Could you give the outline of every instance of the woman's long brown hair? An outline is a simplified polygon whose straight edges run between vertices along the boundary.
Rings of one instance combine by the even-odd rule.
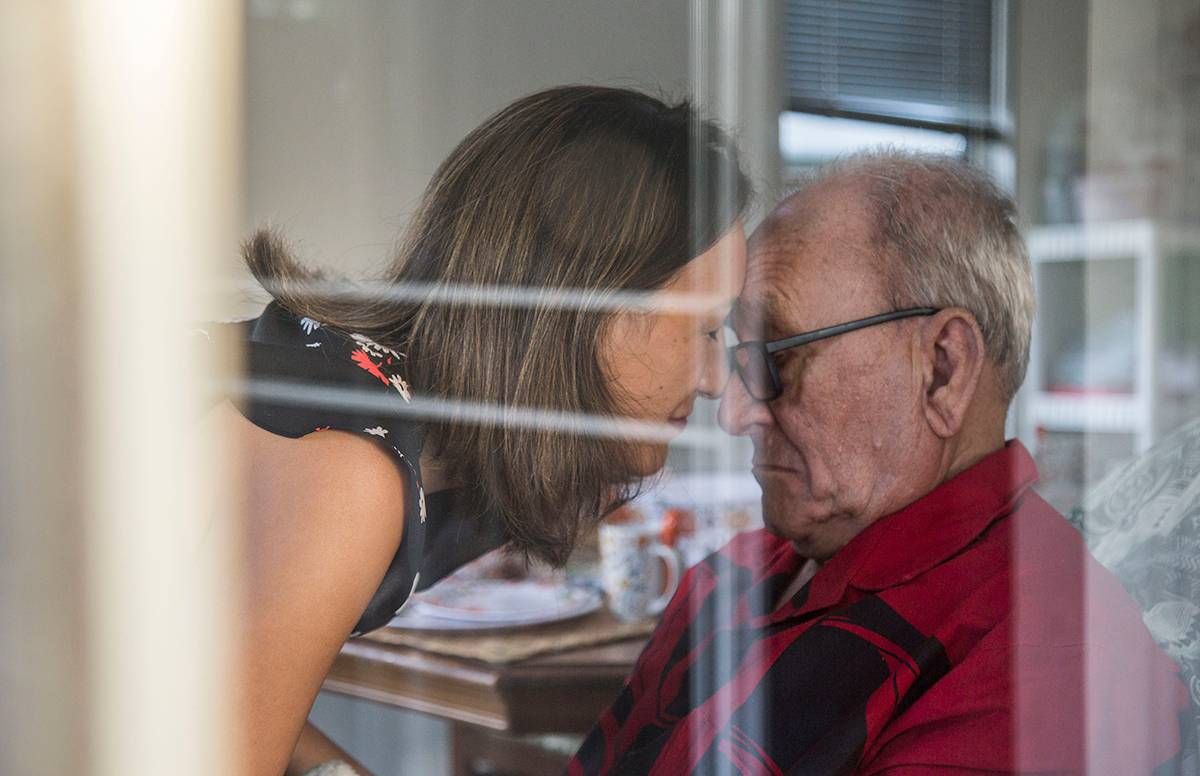
[[[616,291],[658,289],[731,227],[745,209],[750,189],[728,137],[685,102],[673,105],[628,89],[567,85],[533,94],[505,107],[466,137],[436,171],[393,263],[382,279],[393,288],[489,289],[517,287],[546,295],[521,304],[451,303],[437,293],[415,300],[382,294],[367,299],[322,293],[316,276],[297,263],[278,236],[264,229],[248,240],[243,251],[249,268],[281,305],[294,314],[369,336],[405,354],[412,390],[429,399],[504,408],[548,410],[560,417],[611,415],[617,412],[599,356],[604,327],[612,312],[599,303],[566,308],[552,298],[564,290],[599,302]],[[582,529],[629,496],[634,485],[629,441],[571,430],[453,417],[432,422],[427,431],[434,453],[473,494],[474,508],[500,513],[514,548],[556,564],[564,562]]]

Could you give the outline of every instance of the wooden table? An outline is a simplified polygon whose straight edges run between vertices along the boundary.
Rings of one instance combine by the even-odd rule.
[[[536,774],[560,772],[566,757],[547,754],[518,736],[585,733],[617,695],[645,642],[643,638],[530,658],[515,664],[500,665],[441,655],[359,638],[345,644],[323,686],[327,690],[429,714],[454,722],[454,776],[480,774]]]

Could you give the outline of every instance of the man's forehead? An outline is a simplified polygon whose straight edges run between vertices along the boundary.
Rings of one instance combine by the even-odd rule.
[[[814,249],[812,230],[815,220],[819,217],[818,208],[806,206],[803,196],[793,195],[780,204],[750,237],[746,279],[742,293],[738,301],[740,313],[764,322],[788,322],[794,315],[788,313],[801,303],[804,289],[798,287],[803,278],[797,267],[803,254]]]
[[[786,251],[779,250],[768,253],[756,253],[748,263],[746,281],[735,307],[735,316],[749,325],[764,324],[785,324],[793,322],[797,317],[802,304],[800,289],[796,286],[799,278],[789,255]]]
[[[786,329],[823,325],[845,313],[856,313],[878,293],[877,264],[870,255],[869,225],[860,186],[827,182],[785,199],[752,235],[745,286],[738,302],[737,321]]]

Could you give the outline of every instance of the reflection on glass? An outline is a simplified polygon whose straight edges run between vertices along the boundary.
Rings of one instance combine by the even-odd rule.
[[[0,270],[7,336],[0,345],[0,471],[5,689],[0,694],[0,772],[108,770],[235,752],[244,772],[478,774],[772,773],[1023,772],[1200,774],[1200,93],[1200,0],[777,0],[330,2],[326,0],[249,0],[157,14],[17,1],[0,11],[6,116]],[[759,364],[730,349],[914,307],[928,312],[790,345]],[[207,488],[194,441],[230,476]],[[219,264],[217,294],[201,270]]]

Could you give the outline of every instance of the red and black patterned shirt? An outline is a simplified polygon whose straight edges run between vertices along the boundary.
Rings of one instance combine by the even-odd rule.
[[[1175,664],[1153,644],[1136,606],[1114,577],[1090,558],[1077,531],[1030,489],[1037,476],[1033,461],[1020,443],[1012,442],[902,510],[876,521],[841,550],[789,601],[773,607],[805,561],[783,540],[764,531],[743,534],[689,571],[618,699],[602,717],[568,767],[568,774],[879,774],[1027,772],[1140,774],[1177,772],[1183,719],[1190,707]]]

